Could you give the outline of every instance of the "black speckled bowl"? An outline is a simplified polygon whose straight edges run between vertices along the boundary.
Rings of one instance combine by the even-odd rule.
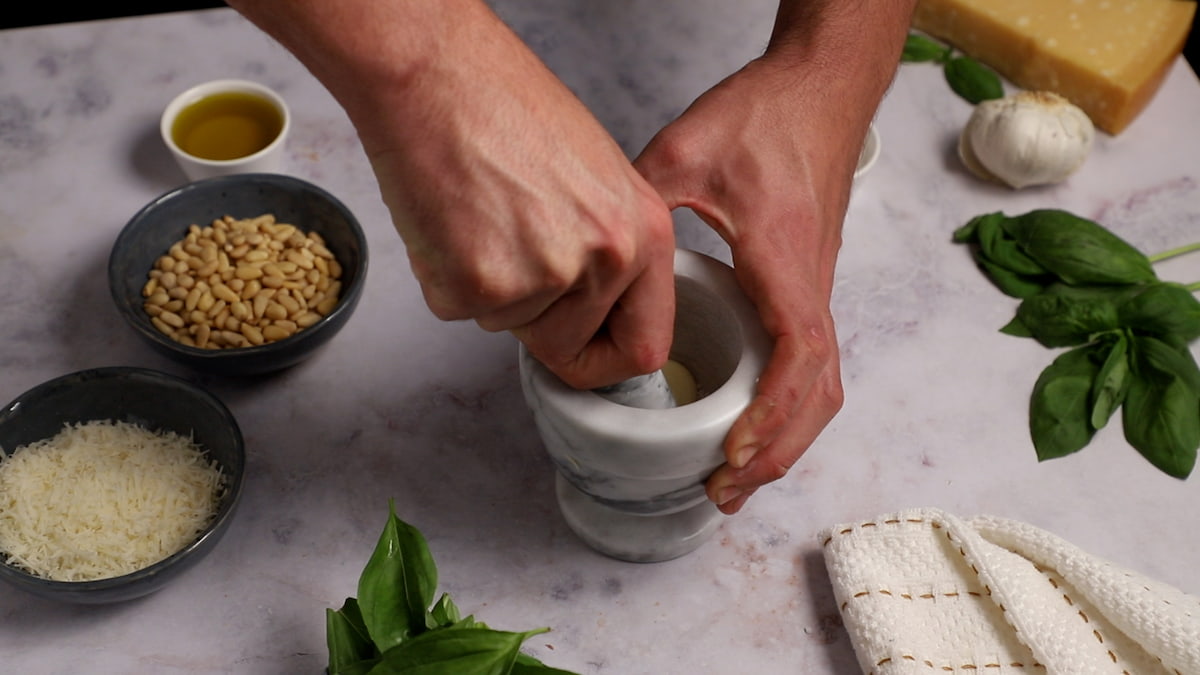
[[[0,411],[0,447],[8,454],[17,448],[58,434],[67,423],[107,420],[135,423],[150,430],[169,430],[194,439],[220,467],[226,478],[226,489],[213,522],[190,544],[162,561],[127,575],[100,580],[76,582],[55,581],[36,576],[3,561],[7,558],[0,551],[0,578],[26,591],[45,598],[73,603],[96,604],[124,601],[150,594],[178,577],[212,551],[229,526],[242,493],[245,458],[243,438],[237,422],[225,405],[211,394],[179,377],[141,368],[113,367],[80,371],[47,381],[20,395]]]
[[[350,318],[363,292],[368,264],[367,240],[355,216],[337,198],[311,183],[283,174],[240,174],[196,181],[164,194],[141,209],[122,230],[111,251],[108,268],[110,290],[117,309],[129,325],[156,350],[198,371],[221,375],[254,375],[280,370],[299,363],[328,343]],[[290,223],[302,230],[320,233],[343,269],[341,297],[337,307],[317,323],[284,340],[246,348],[217,350],[186,346],[157,331],[144,309],[142,291],[154,262],[186,234],[192,223],[204,227],[220,217],[248,218],[272,212],[278,222]]]

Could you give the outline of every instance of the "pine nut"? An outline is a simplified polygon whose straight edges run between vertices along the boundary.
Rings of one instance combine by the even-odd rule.
[[[264,337],[262,331],[249,323],[242,323],[240,327],[240,331],[248,340],[252,345],[260,345],[264,343]]]
[[[269,324],[262,329],[262,337],[268,341],[276,341],[284,339],[288,337],[292,334],[282,327],[275,324]]]
[[[270,302],[265,306],[264,315],[268,318],[274,320],[286,319],[288,315],[287,309],[282,305],[277,302]]]
[[[228,303],[233,303],[240,300],[240,296],[223,283],[213,286],[212,291],[215,297]]]
[[[185,324],[184,320],[177,314],[171,311],[166,311],[164,310],[157,318],[161,321],[174,328],[182,328]]]
[[[189,225],[186,234],[155,261],[142,288],[143,307],[156,329],[178,342],[207,349],[237,348],[282,340],[314,324],[336,307],[341,290],[342,268],[318,232],[304,233],[293,224],[277,222],[272,213],[239,220],[227,215],[212,221],[208,226]]]

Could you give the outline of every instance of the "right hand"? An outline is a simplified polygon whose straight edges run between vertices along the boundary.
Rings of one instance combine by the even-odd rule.
[[[405,242],[412,268],[432,313],[444,320],[472,319],[488,331],[511,330],[541,362],[572,387],[589,388],[610,384],[659,368],[667,358],[674,322],[673,226],[669,209],[582,103],[497,19],[491,29],[416,70],[402,88],[375,92],[379,103],[365,123],[360,115],[357,126],[396,227]]]

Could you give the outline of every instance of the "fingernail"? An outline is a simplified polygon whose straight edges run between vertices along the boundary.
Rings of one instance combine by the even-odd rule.
[[[743,490],[737,486],[728,486],[721,489],[716,493],[716,504],[719,506],[727,503],[735,499],[743,493]]]
[[[759,447],[752,444],[739,448],[734,455],[731,465],[736,469],[740,469],[746,466],[753,457],[757,454]]]

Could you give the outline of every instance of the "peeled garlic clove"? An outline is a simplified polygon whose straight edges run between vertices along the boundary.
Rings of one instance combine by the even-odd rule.
[[[959,139],[959,154],[966,167],[973,173],[983,178],[1000,182],[1016,188],[1060,182],[1076,171],[1089,154],[1095,135],[1094,126],[1086,114],[1064,98],[1051,92],[1036,92],[1022,91],[1004,98],[985,101],[977,105]]]

